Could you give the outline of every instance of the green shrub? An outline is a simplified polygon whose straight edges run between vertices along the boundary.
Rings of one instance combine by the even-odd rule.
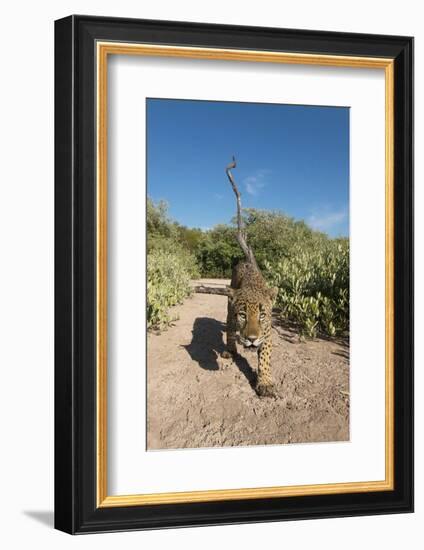
[[[263,270],[269,261],[274,264],[281,259],[291,257],[298,248],[305,250],[312,250],[328,241],[328,237],[322,233],[314,231],[302,221],[297,221],[277,211],[268,211],[253,209],[244,209],[243,214],[248,243],[254,251],[258,264]],[[218,225],[203,234],[203,239],[198,239],[195,253],[203,277],[220,277],[227,278],[231,277],[232,268],[243,255],[236,239],[235,219],[232,225]]]
[[[196,266],[194,257],[189,253],[174,244],[173,251],[165,247],[153,250],[147,254],[147,321],[148,327],[164,328],[172,319],[169,314],[169,308],[182,302],[185,298],[191,294],[190,280],[198,275],[198,271]]]
[[[244,218],[246,229],[248,242],[254,251],[259,266],[263,269],[268,262],[274,263],[285,258],[289,258],[296,254],[299,249],[303,251],[309,251],[321,246],[328,241],[328,237],[324,234],[313,230],[302,221],[297,221],[290,217],[278,211],[269,211],[253,209],[246,209],[244,212]]]
[[[289,257],[280,260],[273,264],[267,261],[265,273],[271,284],[277,286],[279,290],[276,304],[281,310],[281,318],[293,322],[304,336],[314,337],[318,334],[329,336],[344,335],[349,329],[349,244],[347,239],[329,239],[314,250],[305,251],[300,248]]]
[[[148,197],[147,204],[147,321],[148,327],[164,328],[172,319],[169,312],[171,307],[182,302],[185,298],[191,294],[190,280],[199,274],[194,255],[190,252],[188,244],[196,237],[196,231],[185,232],[183,228],[168,218],[167,205],[163,200],[156,204]]]
[[[237,241],[235,228],[225,225],[218,225],[204,234],[203,238],[198,244],[196,250],[196,256],[202,277],[223,278],[231,278],[232,267],[244,256]]]
[[[331,239],[326,234],[312,230],[302,221],[297,221],[280,212],[246,209],[243,213],[248,242],[253,249],[259,266],[270,283],[279,289],[276,306],[281,310],[281,318],[294,324],[303,335],[313,337],[319,334],[331,337],[341,335],[349,331],[349,239]],[[162,201],[156,204],[148,198],[147,209],[147,242],[148,306],[147,310],[148,326],[165,327],[170,321],[169,308],[181,302],[191,293],[190,279],[200,276],[204,277],[231,278],[232,267],[244,256],[236,240],[235,219],[231,225],[221,224],[208,231],[184,227],[168,218],[166,203]]]

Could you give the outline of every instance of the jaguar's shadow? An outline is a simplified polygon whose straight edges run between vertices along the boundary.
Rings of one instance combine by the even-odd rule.
[[[200,367],[206,370],[212,371],[221,369],[217,358],[220,358],[225,350],[225,346],[223,336],[226,331],[226,326],[224,323],[212,318],[204,317],[200,317],[195,319],[192,332],[192,342],[188,345],[184,346],[192,359],[198,363]],[[255,385],[256,374],[244,357],[237,355],[233,360],[240,371],[246,378],[252,387]]]

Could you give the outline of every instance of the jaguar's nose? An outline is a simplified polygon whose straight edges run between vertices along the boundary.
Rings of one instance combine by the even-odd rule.
[[[255,344],[253,343],[257,340],[257,336],[255,335],[250,335],[247,337],[248,339],[251,343],[251,344]]]

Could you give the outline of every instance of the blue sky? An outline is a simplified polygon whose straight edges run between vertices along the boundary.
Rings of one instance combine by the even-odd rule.
[[[349,108],[180,100],[147,99],[147,194],[155,201],[162,199],[168,202],[170,217],[187,226],[208,229],[219,223],[228,223],[235,214],[235,199],[224,169],[234,153],[238,167],[232,172],[242,195],[242,206],[281,211],[296,219],[303,219],[309,225],[332,236],[348,236],[349,226]]]

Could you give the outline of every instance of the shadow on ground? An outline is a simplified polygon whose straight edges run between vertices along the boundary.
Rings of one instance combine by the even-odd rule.
[[[226,327],[225,323],[209,317],[199,317],[195,319],[192,332],[192,340],[189,345],[183,346],[187,351],[192,359],[198,363],[201,368],[211,371],[216,371],[220,369],[219,359],[226,348],[225,347],[223,336],[226,331]],[[256,378],[256,373],[250,366],[247,360],[239,354],[233,358],[234,362],[240,371],[246,378],[253,388]]]

